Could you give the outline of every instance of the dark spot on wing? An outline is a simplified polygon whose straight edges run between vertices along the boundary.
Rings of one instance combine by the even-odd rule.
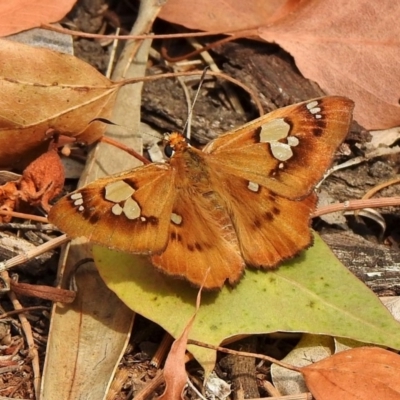
[[[253,225],[254,223],[254,228],[259,229],[260,229],[262,225],[263,225],[261,220],[257,218],[255,220],[254,218]]]
[[[252,137],[254,143],[259,143],[260,141],[260,139],[261,127],[260,127],[256,129],[254,129]]]
[[[181,242],[182,240],[182,238],[180,234],[176,232],[171,232],[170,237],[170,239],[176,241],[174,240]]]
[[[187,246],[188,250],[192,252],[197,251],[201,252],[205,250],[205,249],[209,249],[213,246],[207,243],[202,243],[196,242],[193,244],[188,244]]]
[[[275,202],[276,200],[276,194],[275,194],[271,192],[269,192],[268,196],[268,200],[272,202]]]
[[[196,249],[195,248],[194,245],[188,244],[187,247],[188,250],[192,252]]]
[[[95,224],[100,220],[100,216],[98,213],[90,211],[85,208],[83,212],[83,215],[86,220],[90,223],[94,225]]]
[[[159,219],[157,217],[153,216],[147,216],[149,217],[143,216],[145,217],[145,221],[143,222],[148,223],[154,226],[158,225],[159,221]]]
[[[278,166],[278,165],[274,168],[272,168],[269,172],[269,177],[276,178],[278,177],[278,172],[279,174],[280,170]]]
[[[274,218],[273,214],[269,211],[265,212],[263,216],[266,221],[271,222]]]
[[[314,125],[315,125],[312,130],[313,135],[317,137],[318,137],[322,136],[326,128],[327,124],[325,119],[323,118],[319,119],[315,119],[314,121]],[[322,113],[322,112],[320,114],[324,115]]]
[[[272,209],[272,213],[276,216],[280,214],[280,209],[274,206]]]
[[[319,127],[316,127],[312,129],[313,136],[319,137],[322,136],[323,132],[323,129]]]
[[[319,113],[323,116],[322,117],[321,119],[317,119],[316,122],[317,126],[322,129],[325,130],[327,126],[327,123],[324,117],[325,117],[323,113],[323,109],[321,113]]]

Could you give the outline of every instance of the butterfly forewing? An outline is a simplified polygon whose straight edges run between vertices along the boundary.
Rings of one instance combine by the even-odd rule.
[[[226,174],[233,175],[266,187],[275,193],[290,199],[300,199],[308,195],[330,165],[335,151],[347,134],[352,115],[353,104],[351,100],[341,97],[326,97],[297,104],[276,110],[216,139],[208,144],[204,151],[209,154],[208,163],[212,169],[223,169]]]
[[[50,211],[49,219],[62,230],[73,237],[82,236],[93,242],[126,252],[139,253],[151,253],[160,252],[167,246],[170,217],[175,196],[174,183],[175,172],[168,165],[160,164],[150,164],[119,175],[100,179],[70,194],[59,201]]]

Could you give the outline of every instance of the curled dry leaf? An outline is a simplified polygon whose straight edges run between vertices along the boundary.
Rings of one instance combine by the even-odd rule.
[[[66,136],[72,136],[83,142],[92,143],[101,137],[106,127],[100,122],[90,122],[96,118],[110,118],[113,105],[119,84],[113,83],[86,63],[72,56],[45,49],[36,48],[5,40],[0,40],[0,86],[2,94],[0,101],[0,167],[25,166],[36,157],[46,151],[50,140],[48,131],[54,131]]]
[[[24,171],[21,179],[19,183],[20,196],[21,200],[27,202],[31,205],[40,205],[47,213],[50,209],[49,201],[59,194],[63,188],[65,177],[64,169],[57,151],[58,150],[54,148],[43,154],[29,165]]]
[[[16,181],[10,181],[0,186],[0,211],[12,212],[16,209],[19,197],[19,193]],[[4,216],[0,214],[0,223],[7,223],[11,221],[12,217],[8,215]]]
[[[189,0],[170,0],[162,7],[159,17],[173,23],[176,23],[187,27],[191,29],[198,29],[206,31],[228,31],[231,29],[247,29],[251,27],[261,26],[287,1],[283,0],[253,0],[250,2],[245,2],[241,0],[203,0],[194,2]]]
[[[47,213],[50,209],[49,201],[59,194],[63,188],[65,177],[64,168],[62,164],[56,148],[51,148],[49,151],[43,154],[31,163],[24,171],[20,179],[16,181],[7,182],[0,187],[0,209],[3,211],[20,211],[21,201],[25,202],[32,206],[40,205]],[[0,221],[5,223],[11,221],[11,216],[0,216]]]
[[[361,399],[366,400],[375,400],[379,399],[392,400],[398,400],[400,397],[400,356],[390,351],[375,347],[360,347],[350,350],[341,352],[311,365],[301,368],[302,373],[309,389],[313,395],[318,400],[357,400]]]

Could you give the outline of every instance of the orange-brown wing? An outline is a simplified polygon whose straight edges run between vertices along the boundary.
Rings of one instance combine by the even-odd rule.
[[[203,151],[209,154],[207,160],[210,168],[224,171],[224,173],[239,177],[269,189],[273,192],[289,199],[301,199],[308,195],[330,165],[335,151],[347,134],[352,116],[353,102],[347,98],[339,97],[323,97],[276,110],[216,139],[208,144]]]
[[[204,287],[208,289],[220,288],[227,280],[232,284],[239,280],[245,267],[239,248],[237,238],[231,221],[217,194],[211,191],[207,193],[191,192],[190,187],[186,187],[179,190],[173,207],[169,231],[169,239],[167,247],[163,253],[152,256],[153,264],[167,274],[186,279],[200,287],[209,268],[209,272]]]
[[[175,198],[174,183],[175,171],[167,164],[151,164],[117,175],[100,179],[74,192],[63,198],[53,206],[49,214],[49,220],[73,238],[83,236],[92,242],[122,251],[134,253],[148,253],[161,252],[167,245],[170,217]]]
[[[219,183],[218,191],[224,200],[234,225],[240,247],[241,253],[247,265],[266,268],[276,266],[283,261],[296,255],[311,244],[312,240],[310,229],[310,214],[314,211],[316,204],[316,195],[313,193],[301,200],[291,200],[276,194],[270,190],[254,183],[250,184],[244,179],[227,175],[222,171],[214,171],[214,177]]]

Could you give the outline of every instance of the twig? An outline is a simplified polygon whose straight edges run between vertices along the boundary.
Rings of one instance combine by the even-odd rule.
[[[311,217],[315,217],[326,214],[334,212],[343,211],[349,211],[361,209],[369,207],[370,208],[378,208],[390,206],[400,206],[400,197],[390,197],[388,198],[383,198],[352,200],[346,201],[342,203],[333,204],[321,207],[312,214]]]
[[[31,259],[36,257],[47,251],[54,249],[67,242],[70,240],[65,234],[61,236],[41,245],[40,245],[33,249],[25,252],[14,257],[6,261],[0,262],[0,272],[6,270],[10,268],[28,261]]]

